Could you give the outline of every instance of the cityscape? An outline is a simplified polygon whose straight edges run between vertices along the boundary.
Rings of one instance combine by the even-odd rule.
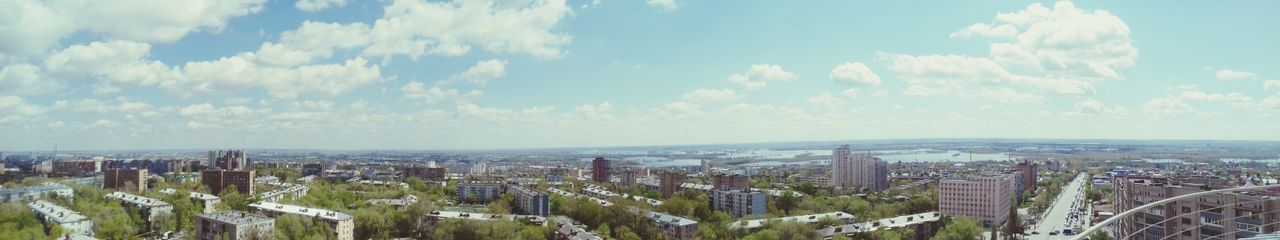
[[[0,239],[284,240],[447,239],[649,240],[656,239],[1165,240],[1280,240],[1280,82],[1279,1],[1219,2],[949,2],[602,0],[206,0],[168,1],[0,0]]]

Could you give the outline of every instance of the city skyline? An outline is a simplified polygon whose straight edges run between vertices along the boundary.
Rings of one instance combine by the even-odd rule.
[[[594,147],[884,139],[983,138],[1280,140],[1280,73],[1268,67],[1280,64],[1269,53],[1280,52],[1280,32],[1264,30],[1279,19],[1273,2],[1158,4],[1147,2],[937,3],[735,2],[734,11],[707,1],[458,1],[212,1],[97,7],[83,1],[17,1],[0,2],[0,9],[22,9],[0,24],[0,133],[0,151],[47,150],[56,144],[72,150],[272,148],[329,149],[484,149]]]

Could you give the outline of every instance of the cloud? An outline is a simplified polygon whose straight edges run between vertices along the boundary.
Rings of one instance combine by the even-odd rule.
[[[445,89],[438,86],[434,86],[429,88],[423,82],[413,81],[399,88],[405,98],[409,99],[426,101],[428,103],[433,103],[445,101],[464,102],[468,102],[473,99],[482,95],[482,92],[474,90],[466,93],[462,93],[457,89]]]
[[[1266,80],[1263,84],[1263,89],[1267,91],[1273,91],[1277,93],[1278,94],[1280,94],[1280,80]]]
[[[368,34],[370,45],[361,52],[365,56],[378,56],[405,55],[414,60],[426,53],[445,56],[457,56],[467,53],[474,46],[496,53],[507,53],[528,54],[539,58],[550,59],[562,57],[564,52],[559,48],[572,40],[567,34],[553,33],[553,28],[557,27],[562,19],[572,12],[563,0],[538,0],[521,3],[501,4],[485,0],[449,2],[431,2],[416,0],[396,0],[386,8],[383,17],[375,21]]]
[[[1259,107],[1264,111],[1268,110],[1275,111],[1280,111],[1280,96],[1271,96],[1260,102]]]
[[[990,25],[981,23],[975,23],[975,24],[950,34],[950,38],[969,38],[976,35],[981,37],[990,38],[1005,39],[1012,38],[1018,34],[1018,30],[1013,25],[1005,24],[994,27]]]
[[[951,90],[940,88],[932,88],[920,85],[912,85],[905,89],[902,93],[902,95],[907,96],[929,96],[937,94],[949,92]]]
[[[859,62],[846,62],[835,67],[831,72],[829,76],[838,83],[840,83],[852,86],[879,86],[881,83],[881,79],[864,64]]]
[[[696,104],[706,103],[723,102],[735,101],[741,98],[742,96],[729,89],[709,89],[701,88],[703,89],[698,89],[691,92],[684,93],[682,96],[682,100]]]
[[[1179,97],[1184,100],[1194,101],[1217,102],[1227,104],[1233,107],[1242,108],[1252,107],[1254,104],[1253,98],[1234,92],[1225,94],[1219,93],[1214,93],[1212,94],[1199,91],[1183,91]]]
[[[348,1],[346,0],[299,0],[295,3],[295,7],[302,11],[309,12],[316,12],[332,7],[342,7],[347,5]]]
[[[1094,99],[1088,99],[1076,103],[1074,107],[1074,111],[1067,112],[1063,112],[1059,115],[1066,116],[1080,116],[1099,115],[1110,116],[1114,118],[1123,118],[1129,116],[1129,112],[1128,108],[1121,106],[1109,106],[1101,102]]]
[[[1000,88],[996,89],[982,90],[975,95],[979,97],[1001,102],[1012,102],[1016,103],[1040,101],[1042,98],[1033,94],[1027,93],[1021,93],[1009,88]]]
[[[450,77],[450,81],[462,81],[479,86],[485,86],[490,80],[506,76],[506,65],[507,61],[494,59],[480,61],[475,65],[463,72]]]
[[[107,39],[159,43],[175,42],[192,32],[201,31],[220,32],[231,18],[260,12],[266,0],[202,0],[180,1],[136,0],[117,1],[107,4],[91,0],[36,1],[28,0],[17,0],[0,3],[0,15],[11,16],[9,21],[0,21],[0,52],[32,56],[37,55],[57,45],[59,41],[77,32],[89,32]]]
[[[38,106],[27,103],[23,98],[16,96],[0,96],[0,125],[22,122],[26,121],[33,117],[43,114],[45,110]]]
[[[677,8],[677,3],[673,0],[646,0],[647,5],[665,10],[673,10]]]
[[[830,92],[825,92],[822,94],[810,97],[806,99],[806,103],[812,106],[832,109],[842,107],[845,105],[845,100],[836,97]]]
[[[795,74],[784,70],[779,65],[765,64],[755,64],[747,71],[743,73],[731,75],[729,80],[742,86],[744,90],[750,91],[763,89],[771,81],[786,81],[798,78]]]
[[[39,67],[28,64],[14,64],[0,68],[0,95],[16,94],[17,95],[35,95],[51,93],[63,88],[63,84],[59,82],[51,80],[41,74]]]
[[[1254,79],[1257,77],[1256,74],[1249,72],[1238,71],[1226,69],[1222,69],[1217,71],[1215,75],[1218,80],[1231,80],[1250,79]]]
[[[577,108],[577,112],[581,114],[585,119],[590,120],[609,120],[614,119],[613,113],[614,109],[613,105],[607,101],[601,103],[597,105],[584,105]]]
[[[1162,97],[1151,100],[1144,105],[1143,108],[1144,113],[1160,115],[1186,115],[1198,113],[1193,107],[1183,102],[1178,97]]]

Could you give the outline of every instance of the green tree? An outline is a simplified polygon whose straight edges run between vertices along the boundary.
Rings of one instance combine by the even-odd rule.
[[[1009,209],[1007,221],[1004,228],[1004,233],[1007,238],[1011,239],[1019,235],[1023,232],[1023,227],[1020,218],[1018,214],[1016,204],[1011,203]],[[1016,201],[1015,197],[1011,195],[1011,201]]]
[[[1109,235],[1104,231],[1098,231],[1093,234],[1090,237],[1091,240],[1109,240],[1111,239]]]
[[[951,218],[942,229],[937,232],[934,236],[929,239],[933,240],[978,240],[984,232],[984,230],[974,219],[967,217],[958,217],[956,218]]]

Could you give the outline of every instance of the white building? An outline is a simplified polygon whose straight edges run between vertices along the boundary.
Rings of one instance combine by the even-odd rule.
[[[762,227],[769,221],[790,222],[797,222],[809,224],[816,223],[826,218],[830,218],[842,223],[854,220],[854,215],[842,212],[828,212],[830,213],[813,214],[807,215],[791,216],[778,218],[743,220],[736,221],[729,224],[729,229],[752,229]]]
[[[869,154],[853,154],[848,145],[844,145],[833,150],[831,165],[832,176],[831,183],[834,187],[862,189],[872,192],[886,190],[888,183],[888,164],[884,161]]]
[[[1008,218],[1010,206],[1013,198],[1016,178],[1014,174],[985,173],[985,174],[960,178],[942,180],[940,184],[939,196],[939,211],[946,215],[972,217],[988,227],[1001,224]]]
[[[691,239],[696,237],[698,231],[697,226],[697,222],[693,220],[660,212],[645,211],[631,206],[628,211],[643,215],[646,217],[650,218],[652,224],[667,235],[673,238],[682,239]]]
[[[27,201],[34,200],[50,196],[57,196],[68,199],[74,198],[74,193],[73,189],[64,185],[55,183],[47,183],[42,185],[32,186],[20,188],[12,188],[10,189],[0,188],[0,202]]]
[[[341,212],[323,209],[313,208],[269,202],[256,202],[248,206],[256,212],[271,217],[277,217],[284,214],[291,214],[301,216],[305,218],[317,218],[326,222],[333,228],[338,240],[354,240],[354,221],[352,216]]]
[[[121,203],[132,210],[139,211],[141,216],[145,217],[148,223],[153,222],[157,216],[165,215],[171,213],[173,208],[171,204],[155,199],[123,192],[114,192],[106,195],[105,198],[117,199],[122,201]]]
[[[717,210],[722,211],[738,217],[747,216],[758,216],[766,213],[766,198],[765,193],[759,191],[741,190],[712,190],[710,193],[711,208]]]
[[[47,228],[51,222],[58,224],[63,228],[65,234],[73,235],[77,234],[86,235],[93,235],[93,222],[87,217],[71,210],[43,200],[38,200],[28,204],[28,207],[35,211]]]
[[[200,201],[200,202],[204,208],[203,213],[207,214],[215,212],[215,208],[216,204],[220,202],[220,197],[211,194],[195,192],[189,192],[189,197],[192,199]],[[167,194],[173,194],[177,191],[173,189],[164,189],[159,191],[160,193]]]
[[[195,235],[196,239],[203,240],[245,240],[268,239],[274,238],[274,220],[266,216],[237,211],[228,211],[224,212],[199,215],[196,221]]]

